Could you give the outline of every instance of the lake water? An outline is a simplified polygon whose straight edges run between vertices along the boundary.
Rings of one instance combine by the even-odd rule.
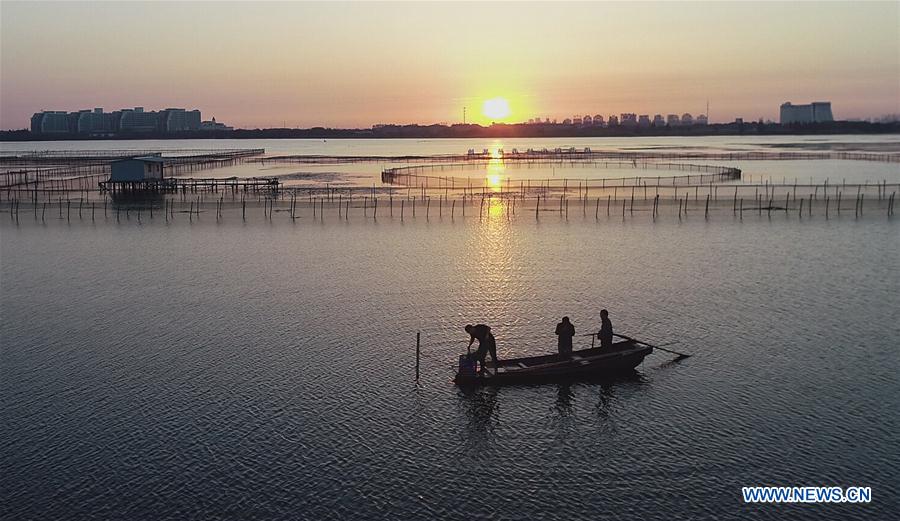
[[[898,430],[900,426],[900,237],[896,219],[880,211],[831,217],[717,213],[713,218],[599,218],[437,218],[321,219],[253,216],[244,221],[234,207],[223,218],[131,219],[19,219],[0,213],[0,464],[0,519],[603,519],[889,519],[900,512]],[[617,331],[695,355],[678,363],[657,350],[629,377],[606,381],[461,391],[451,383],[455,361],[468,339],[461,326],[482,321],[494,327],[501,358],[555,351],[554,327],[562,315],[570,316],[579,334],[596,330],[605,306]],[[751,485],[872,486],[873,502],[865,505],[746,505],[740,487]],[[422,332],[422,378],[414,381],[415,333]],[[805,162],[778,162],[788,176],[807,176]],[[681,140],[683,147],[718,146],[726,138]],[[426,149],[459,153],[459,144],[439,142]],[[406,142],[365,145],[406,153]],[[646,146],[645,140],[623,141],[614,146]]]

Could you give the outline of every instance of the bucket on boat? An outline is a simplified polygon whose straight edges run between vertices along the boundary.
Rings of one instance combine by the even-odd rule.
[[[458,376],[475,376],[476,372],[476,362],[468,355],[460,355],[459,357]]]

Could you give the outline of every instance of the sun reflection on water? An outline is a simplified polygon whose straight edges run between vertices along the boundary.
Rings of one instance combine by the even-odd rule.
[[[486,172],[486,186],[494,192],[498,192],[501,191],[505,173],[506,173],[506,167],[502,158],[493,158],[488,161]]]

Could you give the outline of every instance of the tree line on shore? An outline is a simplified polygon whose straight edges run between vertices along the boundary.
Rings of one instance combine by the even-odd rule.
[[[93,135],[60,133],[50,134],[36,134],[27,129],[0,131],[0,141],[30,141],[126,139],[337,139],[420,138],[529,138],[596,137],[685,136],[746,135],[805,135],[828,134],[885,134],[900,133],[900,122],[877,123],[860,121],[834,121],[836,122],[789,125],[770,123],[751,122],[670,127],[603,127],[550,124],[496,124],[485,126],[475,124],[433,125],[385,125],[364,129],[352,129],[315,127],[302,129],[298,128],[237,129],[219,131],[126,133]]]

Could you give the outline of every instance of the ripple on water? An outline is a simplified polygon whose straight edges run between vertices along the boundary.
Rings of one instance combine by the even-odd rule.
[[[117,227],[3,226],[2,376],[0,383],[3,517],[11,519],[284,519],[434,518],[559,519],[633,518],[754,519],[886,518],[899,507],[889,487],[899,479],[895,439],[898,404],[898,242],[893,222],[777,222],[747,219],[742,223],[560,223],[547,219],[538,224],[410,222],[401,227],[365,224],[312,226],[224,225]],[[554,350],[553,327],[563,313],[571,317],[579,334],[596,329],[600,307],[609,307],[616,329],[696,354],[678,363],[662,352],[649,357],[634,376],[611,381],[471,390],[453,388],[451,364],[466,345],[462,324],[483,321],[495,327],[502,357]],[[873,486],[875,502],[861,506],[748,506],[740,502],[740,486],[751,484]],[[421,381],[413,382],[415,331],[423,331]]]

